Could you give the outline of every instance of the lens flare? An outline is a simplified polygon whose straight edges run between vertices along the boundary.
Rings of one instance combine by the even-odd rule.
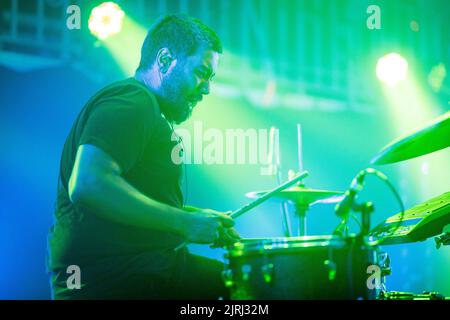
[[[408,63],[405,58],[400,55],[396,53],[391,53],[379,58],[377,63],[376,70],[376,74],[379,80],[388,85],[392,87],[396,85],[402,81],[406,79],[407,74],[408,70]]]
[[[116,34],[120,32],[122,28],[122,21],[124,17],[124,11],[120,7],[120,6],[113,2],[105,2],[92,9],[90,17],[88,22],[88,26],[92,34],[102,40],[107,38],[112,35]]]

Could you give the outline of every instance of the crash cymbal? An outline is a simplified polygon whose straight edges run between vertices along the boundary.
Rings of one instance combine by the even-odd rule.
[[[296,186],[291,188],[284,190],[274,195],[271,199],[281,201],[286,200],[291,201],[298,205],[302,205],[306,206],[318,203],[336,203],[341,201],[343,197],[343,192],[324,190],[312,189]],[[246,197],[253,199],[258,198],[264,195],[268,191],[254,191],[246,194]]]
[[[430,123],[412,133],[395,140],[381,150],[371,161],[372,164],[386,164],[393,163],[421,156],[450,146],[450,111],[435,119]]]

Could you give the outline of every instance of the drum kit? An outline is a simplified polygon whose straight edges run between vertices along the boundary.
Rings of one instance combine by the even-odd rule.
[[[299,227],[296,236],[289,235],[284,237],[243,239],[227,248],[225,256],[227,263],[222,275],[223,281],[230,291],[231,299],[302,299],[377,299],[382,300],[447,299],[438,293],[426,293],[419,294],[400,292],[387,292],[385,285],[385,277],[391,273],[390,263],[388,255],[380,250],[380,244],[394,244],[421,241],[436,235],[436,247],[450,244],[450,191],[419,205],[392,216],[375,228],[370,229],[370,214],[373,209],[372,203],[368,202],[360,204],[356,203],[357,192],[361,190],[365,174],[374,173],[384,180],[388,179],[377,170],[369,168],[360,172],[354,179],[350,188],[345,192],[311,189],[298,184],[309,174],[305,171],[273,190],[249,192],[246,197],[256,200],[230,214],[234,219],[267,200],[294,204]],[[372,160],[372,164],[380,165],[402,161],[430,153],[450,146],[450,112],[447,113],[413,133],[394,141],[380,151]],[[342,221],[331,235],[317,236],[307,236],[306,217],[308,209],[318,203],[336,204],[335,211]],[[359,234],[349,234],[347,226],[349,211],[361,211],[361,230]]]

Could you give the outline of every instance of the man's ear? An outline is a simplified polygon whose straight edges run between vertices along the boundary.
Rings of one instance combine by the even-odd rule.
[[[158,51],[157,56],[157,62],[159,70],[163,73],[167,72],[174,61],[175,60],[170,51],[168,48],[162,48]]]

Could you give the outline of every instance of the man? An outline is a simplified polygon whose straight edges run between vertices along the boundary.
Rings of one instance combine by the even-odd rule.
[[[49,235],[49,256],[48,267],[51,272],[52,296],[56,299],[179,298],[216,299],[227,294],[220,277],[223,266],[217,261],[189,254],[182,244],[186,242],[221,245],[235,241],[238,237],[231,218],[223,213],[184,206],[181,188],[182,166],[171,160],[172,149],[179,143],[172,140],[173,124],[185,121],[201,98],[209,92],[209,84],[215,73],[222,48],[218,37],[211,29],[198,20],[184,15],[170,15],[159,20],[150,29],[142,47],[140,64],[134,77],[108,85],[89,100],[77,118],[66,141],[61,159],[60,176],[55,214],[56,221]],[[76,266],[80,272],[81,287],[77,290],[71,282],[68,266]]]

